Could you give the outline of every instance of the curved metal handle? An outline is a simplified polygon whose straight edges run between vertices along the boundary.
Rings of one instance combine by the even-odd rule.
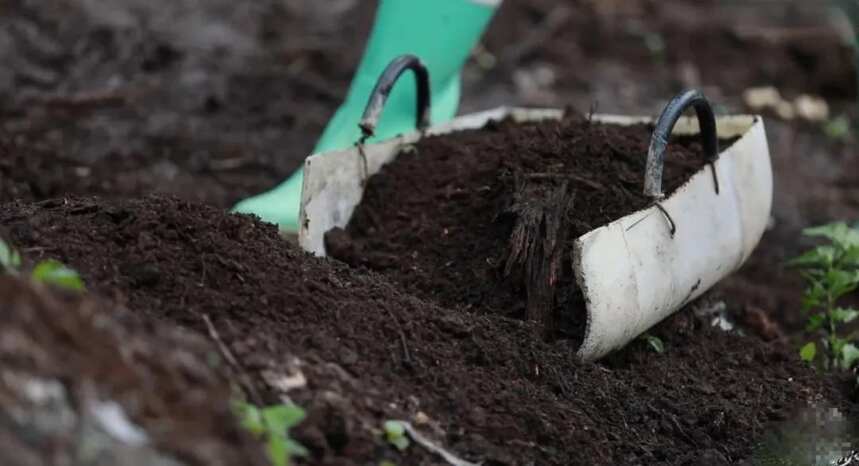
[[[373,135],[383,108],[392,89],[399,78],[406,70],[410,69],[414,72],[417,90],[417,106],[416,127],[422,130],[430,126],[430,98],[431,94],[429,76],[426,66],[415,55],[401,55],[393,60],[386,68],[381,75],[371,94],[359,125],[363,134],[362,142]]]
[[[672,131],[679,117],[692,105],[695,109],[699,124],[702,144],[706,159],[712,171],[716,195],[719,193],[719,184],[714,164],[719,154],[718,137],[714,113],[710,104],[704,95],[699,90],[689,90],[673,98],[667,105],[658,119],[651,140],[647,157],[644,187],[644,194],[654,199],[661,199],[664,195],[662,188],[662,180],[665,152]]]

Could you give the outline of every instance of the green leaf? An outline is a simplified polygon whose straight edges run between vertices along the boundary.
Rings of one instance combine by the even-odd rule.
[[[401,436],[405,435],[405,428],[402,422],[394,420],[389,420],[384,423],[384,430],[388,436]]]
[[[288,436],[285,440],[285,445],[287,453],[291,456],[296,456],[305,457],[309,456],[310,452],[302,445],[293,439]]]
[[[294,404],[284,404],[266,407],[262,411],[262,415],[265,423],[269,429],[275,432],[281,432],[285,433],[290,428],[298,424],[304,419],[306,415],[303,409]]]
[[[260,410],[255,405],[241,401],[239,401],[234,404],[236,414],[240,421],[241,426],[250,433],[256,436],[260,436],[264,434],[266,430]]]
[[[384,423],[384,429],[387,441],[396,448],[401,451],[405,450],[411,443],[406,435],[406,431],[402,422],[394,420],[389,420]]]
[[[849,118],[844,115],[840,115],[831,119],[830,119],[823,124],[822,128],[825,135],[831,139],[843,141],[849,138],[851,131]]]
[[[297,442],[285,435],[270,436],[266,446],[268,455],[270,459],[275,466],[288,466],[292,457],[297,456],[304,457],[309,455],[309,451]]]
[[[410,443],[409,439],[404,436],[403,437],[389,438],[388,441],[396,448],[401,451],[405,450],[409,447]]]
[[[0,271],[17,272],[21,266],[21,258],[18,252],[16,251],[4,241],[0,238]]]
[[[810,286],[805,289],[802,301],[802,310],[805,312],[822,307],[826,298],[826,290],[823,285],[812,277],[806,277],[810,282]]]
[[[849,323],[856,319],[859,315],[859,310],[854,309],[850,308],[837,308],[832,310],[831,317],[835,322],[845,323]]]
[[[644,335],[644,338],[650,348],[657,353],[661,354],[664,353],[665,349],[663,341],[658,337],[651,335]]]
[[[856,363],[859,359],[859,349],[853,343],[848,343],[841,348],[841,352],[842,368],[848,370],[852,368]]]
[[[859,284],[859,275],[855,272],[849,272],[844,270],[832,269],[827,272],[825,276],[825,281],[828,286],[831,295],[833,299],[837,299],[842,296],[856,289]]]
[[[846,267],[854,267],[859,266],[859,245],[853,245],[847,247],[843,249],[840,260],[844,265]]]
[[[84,283],[76,271],[67,267],[58,261],[50,259],[39,262],[32,272],[31,279],[72,291],[85,291]]]
[[[267,453],[274,466],[289,466],[291,456],[306,456],[310,453],[304,446],[289,437],[288,429],[295,426],[305,418],[306,414],[303,409],[293,404],[274,405],[263,408],[259,408],[252,404],[242,401],[235,401],[234,410],[240,420],[242,427],[255,436],[265,438]]]
[[[794,267],[808,267],[827,268],[834,262],[836,255],[836,249],[831,246],[819,246],[806,252],[795,258],[788,261],[788,265]]]
[[[812,237],[824,237],[829,239],[834,243],[843,247],[855,246],[859,245],[859,231],[850,227],[844,222],[837,222],[821,226],[809,228],[802,231],[804,235]]]
[[[802,360],[806,362],[811,362],[815,359],[816,353],[816,344],[813,342],[809,342],[801,348],[799,353]]]
[[[824,315],[820,314],[816,314],[809,316],[808,321],[806,327],[806,331],[811,332],[815,331],[821,328],[825,322],[826,319]]]
[[[289,456],[286,445],[284,436],[271,436],[266,445],[267,453],[271,462],[275,466],[289,466]]]
[[[835,355],[835,359],[838,359],[842,353],[844,347],[848,344],[847,340],[840,338],[836,336],[830,336],[831,352]]]

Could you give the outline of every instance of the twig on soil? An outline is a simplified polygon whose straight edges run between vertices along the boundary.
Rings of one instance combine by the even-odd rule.
[[[38,100],[36,102],[49,107],[70,109],[75,110],[109,106],[122,106],[126,104],[129,99],[128,95],[111,90],[105,91],[98,91],[68,95],[58,95]]]
[[[221,338],[208,315],[203,313],[201,316],[207,327],[209,335],[215,343],[224,358],[234,369],[245,387],[246,391],[256,406],[262,406],[263,402],[262,398],[255,388],[249,375],[244,369]]]
[[[205,287],[206,273],[206,267],[205,256],[204,254],[200,254],[201,268],[201,272],[200,279],[198,285],[198,286],[203,287]]]
[[[589,158],[591,155],[591,132],[593,121],[594,114],[595,114],[597,109],[598,103],[596,100],[591,102],[590,110],[587,117],[587,123],[585,126],[585,153]]]
[[[511,205],[505,211],[515,220],[504,259],[503,275],[524,286],[526,293],[526,319],[540,324],[543,328],[544,336],[548,338],[557,332],[557,321],[555,313],[556,286],[561,277],[561,266],[565,251],[564,241],[570,226],[569,217],[565,214],[570,211],[575,195],[568,190],[569,182],[565,180],[560,186],[547,186],[539,182],[521,181],[518,174],[515,181],[516,188]]]
[[[396,325],[403,354],[403,363],[409,367],[413,366],[413,364],[407,344],[407,341],[401,325],[394,315],[390,309],[386,309],[389,316]]]
[[[433,453],[441,457],[451,465],[456,466],[480,466],[480,463],[472,463],[462,459],[442,447],[435,444],[415,429],[409,422],[403,421],[398,421],[402,425],[409,436],[419,445]]]
[[[223,159],[209,160],[207,168],[212,171],[229,171],[244,167],[250,163],[254,162],[253,158],[248,155],[243,155],[241,156]]]

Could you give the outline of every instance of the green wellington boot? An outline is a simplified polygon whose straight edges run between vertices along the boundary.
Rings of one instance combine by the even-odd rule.
[[[368,44],[345,101],[328,124],[313,151],[319,153],[345,148],[355,144],[362,135],[358,125],[369,95],[381,73],[392,59],[404,54],[417,55],[430,71],[432,96],[432,123],[448,121],[456,114],[460,95],[460,71],[470,52],[477,42],[501,0],[380,0],[375,22]],[[288,179],[270,191],[241,201],[233,209],[237,212],[254,214],[266,221],[278,224],[283,231],[297,231],[303,174],[300,168]],[[414,129],[416,90],[412,80],[401,80],[392,91],[372,140],[388,138]]]

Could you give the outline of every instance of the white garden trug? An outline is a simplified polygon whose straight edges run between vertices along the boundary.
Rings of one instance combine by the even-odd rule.
[[[677,226],[672,236],[665,215],[655,206],[631,214],[582,235],[575,242],[573,267],[577,283],[583,292],[587,309],[586,332],[577,356],[583,361],[592,361],[620,348],[703,293],[742,265],[760,240],[770,216],[773,186],[769,152],[762,118],[755,116],[729,116],[716,119],[719,138],[740,138],[722,152],[713,166],[717,173],[720,191],[715,193],[711,169],[706,165],[684,185],[659,202]],[[311,156],[306,160],[300,218],[299,245],[317,256],[326,256],[324,234],[332,228],[346,226],[361,199],[366,180],[395,158],[403,148],[425,136],[483,127],[487,122],[508,117],[520,122],[562,118],[562,110],[540,110],[504,107],[464,116],[422,132],[417,131],[375,144]],[[594,121],[623,125],[652,122],[650,118],[594,114]],[[698,120],[684,117],[678,121],[673,134],[695,135],[698,131]]]

